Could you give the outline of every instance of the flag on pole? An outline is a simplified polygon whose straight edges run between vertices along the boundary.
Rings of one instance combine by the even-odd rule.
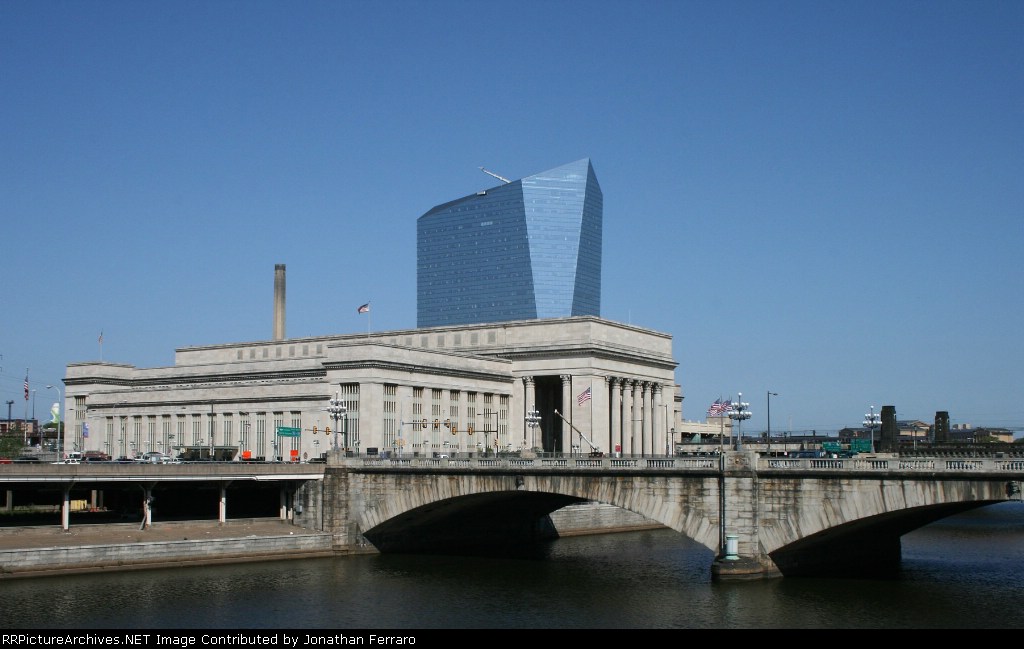
[[[581,393],[577,398],[578,406],[582,406],[585,402],[591,400],[591,388],[589,387]]]
[[[716,399],[714,403],[708,408],[707,415],[710,417],[720,417],[731,408],[731,400],[723,401],[720,399]]]
[[[30,393],[28,376],[27,373],[24,382],[24,398],[26,401],[29,399]]]
[[[99,333],[98,342],[101,346],[103,342],[103,332],[101,331],[100,335]]]
[[[358,307],[357,312],[360,314],[364,313],[368,313],[370,310],[370,303],[366,303]]]

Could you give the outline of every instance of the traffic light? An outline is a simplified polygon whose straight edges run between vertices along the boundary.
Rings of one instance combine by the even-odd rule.
[[[473,435],[474,433],[474,428],[473,424],[469,424],[467,430],[467,431],[469,435]]]
[[[325,435],[329,435],[330,433],[330,427],[328,426],[329,427],[325,427],[324,431]]]
[[[314,435],[317,434],[318,430],[318,426],[314,425],[312,431]]]

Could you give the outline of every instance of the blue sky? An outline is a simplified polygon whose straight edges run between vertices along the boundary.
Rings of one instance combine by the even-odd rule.
[[[871,406],[894,405],[899,418],[932,421],[937,410],[949,411],[953,425],[1024,427],[1022,322],[1024,219],[1024,3],[1013,1],[700,1],[344,2],[191,1],[157,2],[7,0],[0,4],[0,207],[4,232],[0,398],[14,401],[13,416],[45,416],[68,363],[100,360],[149,367],[172,366],[176,347],[271,339],[274,265],[287,265],[287,335],[293,337],[410,328],[416,325],[415,220],[433,206],[499,184],[478,167],[515,179],[589,157],[604,193],[603,317],[672,334],[686,419],[700,420],[717,397],[749,400],[753,416],[743,430],[764,430],[769,390],[773,431],[829,431],[860,423]],[[37,396],[25,403],[22,387],[26,371]],[[355,310],[371,301],[369,317]]]

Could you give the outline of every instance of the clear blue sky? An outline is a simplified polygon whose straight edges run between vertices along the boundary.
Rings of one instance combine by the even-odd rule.
[[[416,325],[415,220],[433,206],[499,184],[478,167],[514,179],[590,157],[604,194],[603,317],[672,334],[686,419],[702,421],[710,402],[742,392],[753,414],[744,431],[764,430],[769,390],[773,431],[833,430],[861,423],[870,406],[894,405],[899,418],[932,421],[937,410],[948,410],[953,424],[1024,427],[1021,325],[1024,306],[1024,1],[700,1],[344,2],[188,1],[158,2],[7,0],[0,4],[0,207],[4,226],[0,398],[14,401],[14,417],[30,414],[21,390],[27,368],[38,418],[45,418],[67,363],[100,360],[150,367],[173,366],[175,348],[272,338],[274,264],[287,265],[287,336],[294,337],[412,328]],[[369,317],[355,310],[369,300]]]

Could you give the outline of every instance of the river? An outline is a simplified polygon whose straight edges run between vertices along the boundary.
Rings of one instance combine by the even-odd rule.
[[[711,552],[668,529],[561,538],[551,543],[540,558],[520,559],[370,555],[9,580],[0,585],[0,624],[4,629],[53,630],[115,629],[172,630],[264,629],[268,630],[561,629],[666,629],[877,628],[881,629],[1024,628],[1021,587],[1024,582],[1024,503],[994,505],[939,521],[904,536],[902,571],[889,580],[785,578],[747,582],[714,582],[710,576]]]

